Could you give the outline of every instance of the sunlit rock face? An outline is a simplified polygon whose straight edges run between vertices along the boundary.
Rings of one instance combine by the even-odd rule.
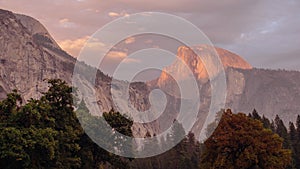
[[[192,73],[198,81],[199,80],[206,83],[209,78],[209,72],[212,76],[216,76],[222,69],[225,70],[230,67],[232,68],[245,69],[252,69],[252,66],[239,56],[227,50],[207,45],[201,45],[194,47],[190,48],[185,46],[179,47],[177,55],[178,57],[174,63],[168,67],[164,69],[158,81],[158,84],[163,84],[167,81],[169,81],[169,74],[173,75],[173,78],[183,80],[190,75],[188,73]]]

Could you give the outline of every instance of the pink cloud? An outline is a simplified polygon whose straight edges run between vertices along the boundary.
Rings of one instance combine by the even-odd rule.
[[[84,37],[72,40],[68,39],[60,41],[58,41],[59,46],[64,50],[66,51],[73,56],[76,57],[79,55],[80,51],[86,42],[89,38],[89,36],[86,36]]]

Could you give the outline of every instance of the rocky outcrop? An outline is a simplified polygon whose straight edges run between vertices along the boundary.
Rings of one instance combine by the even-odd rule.
[[[221,66],[225,69],[229,68],[229,67],[233,68],[244,69],[252,69],[252,66],[239,56],[229,51],[220,48],[214,47],[207,45],[201,45],[197,46],[194,46],[191,48],[184,46],[179,47],[177,55],[178,57],[176,61],[171,65],[165,68],[162,73],[158,81],[158,84],[162,84],[169,80],[168,74],[172,74],[173,78],[178,79],[183,79],[188,76],[189,72],[187,71],[191,71],[196,78],[198,80],[202,82],[207,82],[209,78],[208,71],[212,72],[214,76],[218,74],[221,69],[220,66]],[[220,62],[223,65],[216,65]]]

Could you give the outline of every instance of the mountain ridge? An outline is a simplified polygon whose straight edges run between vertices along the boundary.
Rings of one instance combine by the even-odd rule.
[[[101,113],[110,111],[114,107],[110,90],[111,77],[105,75],[100,71],[82,62],[76,62],[76,58],[71,56],[56,45],[55,41],[52,41],[52,38],[45,36],[45,31],[41,33],[40,31],[28,30],[14,13],[6,10],[0,10],[0,46],[3,48],[0,51],[0,99],[6,98],[6,94],[11,92],[12,90],[17,89],[25,102],[31,98],[37,99],[48,89],[48,85],[45,79],[53,79],[58,78],[64,80],[70,85],[72,84],[72,79],[75,63],[82,75],[76,79],[84,84],[90,84],[95,81],[95,85],[87,85],[84,87],[96,92],[95,101],[98,105],[101,111],[102,112],[91,112],[95,115],[101,115]],[[130,99],[139,104],[135,104],[139,110],[145,110],[149,104],[148,99],[140,98],[149,91],[137,91],[135,92],[131,92]],[[144,125],[135,123],[133,133],[134,135],[142,137],[149,131],[152,135],[159,129],[153,124]],[[29,17],[26,21],[35,23],[29,23],[26,25],[33,25],[39,22]],[[86,102],[88,107],[93,103]],[[137,90],[131,87],[130,90],[134,91]],[[43,26],[33,26],[36,27],[43,28]],[[96,74],[96,78],[91,76]],[[36,31],[39,33],[37,37]]]
[[[43,79],[59,78],[66,81],[71,85],[72,75],[76,59],[68,54],[60,48],[50,35],[38,25],[31,28],[38,27],[38,31],[28,29],[23,25],[21,20],[14,13],[0,9],[0,46],[2,46],[0,53],[0,99],[5,98],[6,94],[10,92],[14,89],[18,89],[25,101],[31,98],[38,98],[41,94],[47,90],[48,85]],[[300,102],[300,72],[294,71],[290,72],[284,71],[266,70],[253,68],[241,60],[241,65],[232,68],[229,63],[225,69],[227,84],[227,93],[226,108],[231,108],[236,112],[242,111],[248,113],[255,109],[265,115],[266,117],[274,119],[276,113],[283,119],[286,124],[295,119],[296,114],[300,112],[300,107],[296,105]],[[90,83],[90,72],[96,72],[95,86],[88,87],[96,91],[96,101],[102,111],[108,111],[112,108],[115,108],[111,96],[111,77],[105,75],[100,71],[87,65],[80,63],[80,69],[88,73],[79,79],[86,83]],[[138,110],[143,111],[148,110],[151,105],[148,98],[150,91],[156,88],[163,88],[163,86],[171,86],[168,80],[164,81],[155,80],[147,83],[134,83],[130,84],[130,103]],[[208,110],[211,96],[211,86],[209,80],[201,77],[199,81],[201,96],[201,104],[198,116],[198,121],[195,125],[193,130],[197,135],[201,129],[207,110]],[[145,124],[135,124],[133,128],[133,135],[143,138],[148,131],[152,135],[162,132],[164,122],[162,119]],[[178,100],[171,95],[167,95],[168,99],[171,101],[168,108],[172,111],[177,109],[175,106]],[[173,121],[176,117],[177,112],[171,112],[163,118]],[[39,36],[33,36],[38,32]],[[198,75],[199,71],[193,71]],[[31,20],[27,18],[27,23]],[[243,67],[248,69],[239,69]],[[225,62],[231,62],[230,60]]]

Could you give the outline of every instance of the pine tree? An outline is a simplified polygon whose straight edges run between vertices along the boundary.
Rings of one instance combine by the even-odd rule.
[[[284,139],[283,146],[285,148],[290,148],[290,143],[287,129],[284,124],[282,120],[280,119],[278,115],[276,115],[275,120],[275,133],[276,133],[281,137]]]
[[[260,121],[263,119],[261,117],[256,110],[255,108],[252,112],[252,115],[251,113],[249,117],[253,117],[252,118]]]
[[[293,160],[292,167],[300,166],[300,159],[298,155],[296,155],[300,152],[299,151],[297,148],[298,144],[299,144],[299,140],[297,134],[297,132],[295,126],[291,121],[289,124],[289,138],[291,143],[291,147]]]
[[[264,128],[271,129],[272,129],[270,120],[263,115],[262,120],[261,120],[263,124]]]
[[[300,115],[297,116],[296,125],[296,139],[295,143],[296,142],[293,147],[293,148],[295,152],[295,156],[294,160],[297,165],[298,168],[300,168]]]

